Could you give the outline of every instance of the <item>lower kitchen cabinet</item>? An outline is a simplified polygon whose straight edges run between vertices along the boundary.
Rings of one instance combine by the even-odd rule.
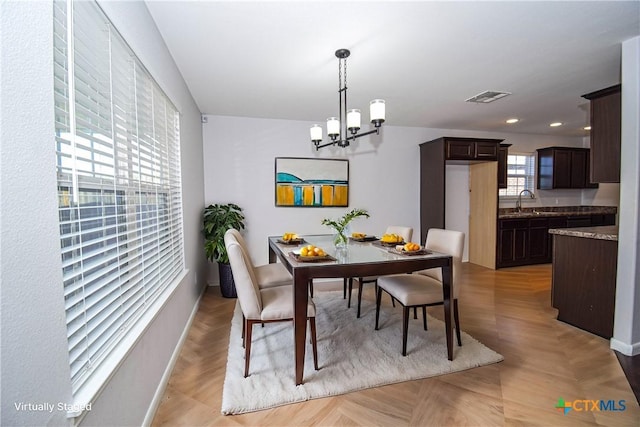
[[[506,218],[498,220],[498,228],[496,268],[500,268],[547,263],[552,262],[553,240],[550,236],[548,230],[554,228],[565,228],[615,225],[615,214],[590,214],[584,215],[542,217],[540,216],[525,218]]]
[[[498,254],[497,259],[498,267],[504,267],[514,265],[522,265],[528,257],[528,220],[524,219],[514,219],[512,220],[503,220],[499,221],[498,234]]]
[[[550,258],[549,233],[548,234],[549,226],[549,222],[547,218],[537,218],[529,220],[529,227],[528,234],[529,240],[528,251],[529,249],[528,257],[529,261],[533,264],[538,262],[543,263],[549,262]]]
[[[499,221],[498,232],[498,245],[497,268],[505,267],[525,265],[550,262],[549,242],[548,231],[549,227],[547,218],[536,218],[534,219],[505,219]]]

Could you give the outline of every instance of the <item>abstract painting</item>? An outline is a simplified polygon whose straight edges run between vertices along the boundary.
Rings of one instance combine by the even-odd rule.
[[[275,205],[291,207],[348,207],[349,164],[347,159],[328,159],[277,157],[275,161]]]

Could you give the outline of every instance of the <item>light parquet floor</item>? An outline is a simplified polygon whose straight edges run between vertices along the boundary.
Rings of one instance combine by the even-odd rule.
[[[222,416],[220,412],[228,346],[230,321],[236,300],[222,298],[217,288],[207,289],[153,421],[153,426],[293,426],[310,425],[333,426],[592,426],[640,426],[640,409],[615,355],[606,340],[556,320],[556,310],[550,306],[551,265],[543,265],[491,270],[465,262],[460,280],[461,328],[505,357],[501,363],[429,379],[408,382],[236,416]],[[571,411],[564,416],[555,406],[560,396],[566,400],[625,400],[626,411]],[[342,281],[334,283],[316,283],[316,293],[325,288],[341,289]],[[373,286],[367,284],[363,304],[374,304]],[[442,307],[433,307],[428,311],[435,317],[442,318]],[[366,317],[357,320],[353,304],[354,321],[367,321]],[[398,351],[402,333],[398,330]]]

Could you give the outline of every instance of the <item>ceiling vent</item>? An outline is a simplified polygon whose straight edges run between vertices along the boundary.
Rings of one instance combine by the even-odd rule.
[[[466,99],[466,102],[481,103],[489,103],[497,100],[506,96],[512,94],[508,92],[490,91],[485,91],[481,93],[474,96],[470,98]]]

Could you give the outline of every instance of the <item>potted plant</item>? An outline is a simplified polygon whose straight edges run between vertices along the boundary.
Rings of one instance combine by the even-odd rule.
[[[230,203],[228,204],[211,204],[204,209],[203,218],[203,230],[205,238],[204,248],[208,260],[217,261],[220,281],[220,287],[222,295],[227,298],[234,298],[237,296],[227,252],[224,241],[224,234],[228,229],[233,228],[239,230],[244,229],[244,222],[245,217],[242,213],[242,208],[235,204]]]
[[[370,216],[366,210],[355,208],[344,214],[340,219],[336,220],[328,219],[326,218],[322,220],[322,224],[332,227],[336,233],[334,240],[334,243],[337,248],[346,247],[348,240],[347,232],[346,230],[350,222],[355,218],[363,216],[368,218]]]

